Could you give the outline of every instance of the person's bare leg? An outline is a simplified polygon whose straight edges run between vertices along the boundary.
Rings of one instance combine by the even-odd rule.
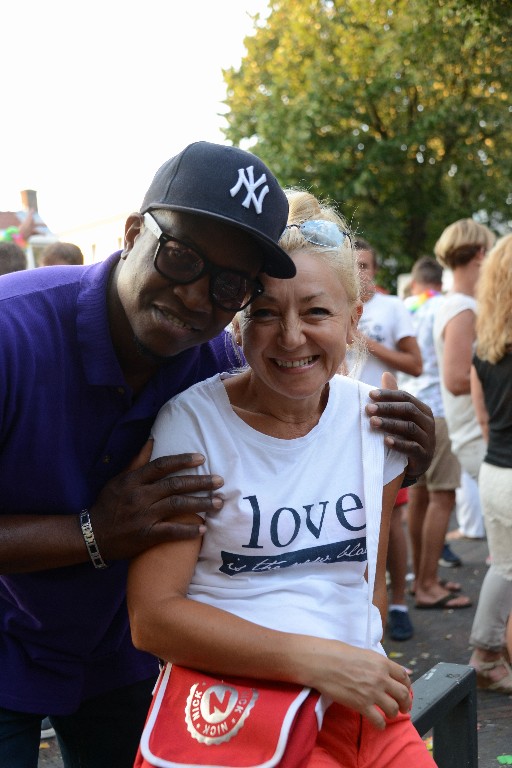
[[[491,565],[484,578],[480,591],[478,603],[473,622],[470,638],[470,645],[473,649],[469,664],[477,669],[477,683],[479,687],[486,688],[500,684],[498,689],[511,694],[512,690],[512,670],[507,660],[507,649],[511,638],[510,621],[512,594],[512,582],[505,578],[495,566]]]
[[[512,612],[511,612],[508,619],[506,631],[506,646],[508,657],[509,663],[512,659]]]
[[[422,534],[421,560],[417,575],[416,591],[420,601],[436,600],[445,595],[448,591],[439,585],[438,561],[441,556],[446,534],[449,524],[450,517],[455,501],[455,491],[430,491],[428,495],[428,500]]]
[[[438,602],[452,594],[449,588],[441,585],[438,572],[438,562],[441,555],[450,517],[455,501],[455,491],[429,491],[428,496],[428,503],[423,526],[420,565],[416,575],[415,588],[417,604],[426,605]],[[470,604],[469,597],[462,595],[454,596],[445,607],[459,607]]]
[[[405,535],[403,519],[403,504],[394,507],[391,517],[390,534],[388,548],[387,567],[390,577],[391,594],[388,607],[388,621],[387,630],[391,639],[401,641],[410,639],[413,635],[414,631],[410,618],[405,598],[407,565],[407,540]]]
[[[408,530],[411,547],[412,560],[415,579],[417,579],[420,569],[422,548],[423,529],[428,503],[428,492],[426,486],[411,486],[408,490],[408,503],[407,507],[408,521]]]
[[[512,672],[508,663],[504,649],[497,651],[474,647],[469,663],[469,665],[475,668],[477,672],[477,686],[483,688],[487,688],[495,684],[501,683],[503,687],[503,691],[512,695]]]
[[[388,548],[387,567],[390,577],[390,581],[391,593],[389,601],[391,605],[406,605],[405,595],[407,566],[407,542],[402,522],[402,505],[394,507],[391,518],[390,531]]]

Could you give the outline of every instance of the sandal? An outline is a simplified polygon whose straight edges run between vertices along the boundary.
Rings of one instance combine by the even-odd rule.
[[[475,668],[477,677],[477,688],[508,694],[512,694],[512,668],[503,656],[493,662],[482,662]],[[499,680],[493,680],[488,672],[499,667],[504,667],[508,674]]]
[[[447,609],[452,610],[456,610],[468,608],[472,606],[472,603],[468,596],[457,594],[449,593],[432,603],[415,603],[415,608],[423,610],[442,610]]]
[[[462,586],[457,582],[450,581],[443,579],[439,579],[438,582],[440,586],[445,588],[448,591],[455,594],[462,592]],[[408,591],[408,595],[415,596],[416,592],[415,588],[411,587]]]

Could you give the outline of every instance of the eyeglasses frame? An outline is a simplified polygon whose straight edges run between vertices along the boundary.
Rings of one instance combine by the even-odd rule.
[[[240,271],[218,266],[210,261],[206,256],[195,247],[163,231],[152,213],[148,211],[143,214],[144,224],[157,239],[158,243],[153,258],[153,266],[158,273],[168,280],[178,285],[189,285],[198,280],[208,273],[210,277],[209,284],[209,295],[211,302],[226,312],[238,312],[245,308],[264,292],[263,286],[258,278],[252,278]],[[168,242],[175,242],[196,253],[203,265],[199,273],[190,279],[184,280],[177,279],[167,274],[159,267],[158,258],[162,250]],[[214,290],[216,277],[223,273],[233,274],[241,276],[248,283],[248,288],[251,292],[251,298],[239,307],[228,307],[222,304],[215,295]]]

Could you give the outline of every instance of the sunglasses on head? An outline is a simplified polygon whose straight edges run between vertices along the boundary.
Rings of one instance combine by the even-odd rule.
[[[209,287],[209,296],[213,304],[228,312],[236,312],[244,308],[263,292],[263,287],[257,278],[252,278],[243,273],[215,265],[202,254],[184,242],[162,231],[158,223],[151,213],[144,213],[144,222],[147,227],[157,239],[158,243],[153,260],[154,267],[162,276],[179,285],[185,285],[195,282],[206,274],[210,276]]]
[[[327,220],[308,220],[299,224],[290,224],[284,229],[297,228],[308,242],[317,245],[329,248],[340,248],[348,237],[350,243],[350,237],[348,233],[339,229],[335,223]]]

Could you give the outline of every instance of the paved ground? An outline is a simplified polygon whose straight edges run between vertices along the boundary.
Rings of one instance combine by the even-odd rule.
[[[469,660],[468,638],[481,583],[486,571],[485,560],[488,553],[485,541],[460,541],[452,545],[453,550],[464,560],[462,567],[455,569],[441,569],[442,576],[458,580],[463,584],[464,590],[473,600],[473,607],[467,609],[446,611],[439,610],[419,611],[414,609],[412,599],[410,605],[411,615],[415,628],[415,636],[409,641],[402,643],[385,640],[386,651],[398,661],[413,670],[412,679],[417,679],[439,661],[464,664]],[[479,768],[495,768],[500,765],[499,756],[512,755],[512,697],[501,694],[478,691],[478,734]],[[41,744],[39,767],[62,768],[62,762],[55,738]]]
[[[397,660],[413,670],[412,679],[417,679],[431,667],[440,661],[453,663],[466,664],[471,656],[468,641],[481,583],[486,572],[485,559],[488,553],[486,541],[460,541],[452,544],[452,549],[463,561],[462,567],[454,569],[440,569],[442,577],[460,581],[465,591],[473,600],[473,606],[467,609],[446,611],[438,610],[426,611],[413,609],[413,597],[410,603],[411,616],[415,627],[415,636],[409,641],[402,643],[393,642],[386,639],[384,644],[388,655],[403,654]],[[495,768],[499,765],[498,756],[512,755],[512,697],[502,694],[478,691],[478,740],[479,768]]]

